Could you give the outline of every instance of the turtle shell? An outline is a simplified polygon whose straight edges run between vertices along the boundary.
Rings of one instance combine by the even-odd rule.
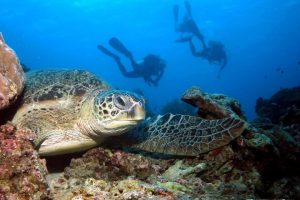
[[[32,72],[28,74],[26,86],[23,101],[23,105],[34,103],[37,103],[45,101],[60,101],[72,99],[75,100],[79,100],[83,95],[92,90],[96,89],[107,90],[110,88],[108,84],[103,81],[99,80],[99,78],[92,74],[86,71],[82,70],[49,70],[45,71],[38,71]]]
[[[47,137],[49,130],[61,131],[66,130],[70,131],[73,129],[73,125],[78,118],[82,103],[93,91],[105,91],[110,89],[109,85],[98,79],[95,75],[83,70],[49,70],[45,71],[39,71],[31,72],[28,74],[24,92],[24,96],[22,100],[21,105],[13,119],[13,122],[19,127],[27,127],[37,134],[37,138],[36,142],[39,143]]]

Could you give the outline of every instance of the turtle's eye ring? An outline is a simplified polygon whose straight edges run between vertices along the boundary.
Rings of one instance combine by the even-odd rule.
[[[126,102],[125,104],[126,100],[123,96],[116,96],[114,99],[114,104],[120,109],[124,109],[126,106]]]

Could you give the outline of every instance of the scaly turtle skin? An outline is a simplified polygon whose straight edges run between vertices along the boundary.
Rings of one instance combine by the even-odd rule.
[[[122,135],[120,144],[128,145],[123,141],[133,141],[130,147],[152,152],[156,152],[174,155],[182,155],[195,156],[226,145],[241,134],[245,130],[245,125],[243,121],[234,117],[228,117],[223,119],[213,120],[207,120],[196,116],[167,114],[163,115],[158,115],[157,117],[147,120],[128,134]],[[130,139],[134,137],[134,140]]]
[[[105,83],[89,72],[77,70],[50,70],[48,71],[39,71],[29,73],[25,90],[24,98],[21,106],[14,117],[13,122],[20,127],[26,127],[30,129],[36,134],[35,145],[41,155],[54,155],[80,151],[96,146],[109,140],[110,144],[116,142],[120,144],[148,151],[180,155],[197,155],[227,144],[233,139],[240,135],[244,129],[244,125],[243,121],[233,118],[227,118],[219,120],[206,120],[193,116],[177,115],[167,114],[163,116],[158,116],[151,119],[145,120],[144,100],[133,93],[112,89]]]

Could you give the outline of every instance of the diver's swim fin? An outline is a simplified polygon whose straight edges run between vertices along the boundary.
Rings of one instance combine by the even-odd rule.
[[[97,48],[103,53],[115,59],[119,59],[119,56],[118,56],[107,49],[103,46],[102,45],[98,45]]]
[[[122,44],[120,40],[115,37],[114,37],[109,40],[109,44],[116,50],[123,54],[127,57],[132,57],[132,55],[130,51]]]
[[[179,10],[179,6],[177,4],[173,6],[173,12],[175,23],[179,22],[178,21]]]
[[[183,3],[185,3],[186,10],[189,17],[193,16],[192,15],[191,10],[191,6],[188,0],[187,0]]]

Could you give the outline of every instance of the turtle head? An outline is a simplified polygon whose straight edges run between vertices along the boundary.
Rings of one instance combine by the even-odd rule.
[[[92,134],[101,135],[116,135],[121,134],[128,131],[136,126],[141,121],[145,120],[145,106],[144,99],[136,94],[127,91],[115,90],[109,90],[111,91],[99,92],[93,100],[92,114],[92,118],[89,124],[94,133]]]

